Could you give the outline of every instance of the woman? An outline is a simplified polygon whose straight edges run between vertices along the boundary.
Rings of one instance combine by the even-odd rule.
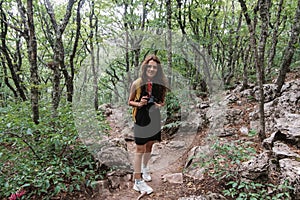
[[[165,96],[167,89],[167,80],[163,72],[159,58],[155,55],[150,55],[146,57],[141,66],[141,73],[140,77],[132,83],[128,103],[129,105],[134,107],[134,137],[136,145],[136,150],[134,158],[134,185],[133,189],[140,192],[149,194],[153,192],[153,189],[144,181],[151,181],[151,177],[148,170],[147,165],[150,158],[153,145],[156,141],[161,141],[161,117],[159,108],[165,105]]]

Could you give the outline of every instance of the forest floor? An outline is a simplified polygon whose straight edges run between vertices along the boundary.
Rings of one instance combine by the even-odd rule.
[[[183,184],[176,184],[163,181],[162,177],[164,174],[175,173],[182,173],[188,154],[188,151],[177,160],[166,168],[152,172],[152,181],[148,183],[154,190],[152,194],[142,197],[143,200],[177,200],[182,197],[194,197],[210,193],[210,192],[215,193],[222,194],[222,192],[226,186],[226,181],[219,181],[206,174],[202,180],[194,179],[187,176],[183,176]],[[129,187],[123,189],[113,190],[108,193],[97,192],[91,195],[86,193],[74,194],[76,196],[67,199],[88,200],[133,200],[138,198],[140,194],[132,189],[133,185],[133,180],[126,185]],[[242,125],[249,127],[250,124],[248,115],[255,107],[256,103],[252,102],[248,102],[242,106],[238,106],[237,104],[232,104],[229,106],[243,110],[244,112],[243,124],[239,124],[236,128],[239,129]],[[207,130],[204,129],[196,135],[196,136],[191,147],[196,146],[200,146],[204,144],[204,140],[207,136]],[[254,142],[252,147],[255,148],[257,152],[261,152],[261,144],[258,138],[251,139]],[[299,78],[299,70],[296,74],[292,73],[288,74],[286,81]],[[240,140],[243,136],[239,134],[225,138],[230,141]],[[134,151],[134,141],[127,142],[129,151]],[[112,131],[117,131],[113,124],[111,124]],[[225,198],[229,199],[231,198],[227,197]],[[59,199],[65,199],[64,197]]]
[[[199,180],[191,178],[187,176],[183,176],[183,184],[179,184],[171,183],[164,181],[162,177],[166,174],[181,173],[184,167],[188,155],[188,151],[183,154],[183,155],[170,165],[166,168],[160,170],[152,171],[151,175],[152,181],[147,184],[152,187],[154,191],[152,194],[143,196],[142,200],[176,200],[181,197],[199,196],[200,195],[207,194],[208,192],[221,193],[224,188],[222,184],[218,181],[210,176],[205,176],[204,180]],[[113,190],[109,193],[99,193],[93,197],[85,198],[82,199],[105,200],[132,200],[137,199],[141,194],[132,189],[133,185],[133,180],[128,185],[128,187],[123,189]],[[206,130],[198,133],[194,140],[194,141],[191,147],[196,146],[200,146],[203,144],[203,140],[206,136]],[[134,142],[131,141],[127,143],[129,151],[134,151]],[[114,130],[114,127],[111,129]]]
[[[222,194],[223,189],[224,191],[225,184],[207,175],[201,180],[191,178],[187,176],[183,176],[183,184],[174,184],[167,182],[163,182],[162,176],[166,174],[181,173],[184,167],[188,155],[188,151],[183,154],[183,155],[170,165],[168,167],[161,170],[153,171],[151,175],[153,180],[147,184],[152,187],[154,191],[152,194],[144,196],[142,199],[145,200],[176,200],[181,197],[199,196],[210,192]],[[127,183],[128,187],[123,189],[111,190],[110,193],[105,192],[101,192],[95,191],[94,195],[88,194],[79,194],[79,199],[77,195],[77,197],[71,199],[89,200],[132,200],[137,199],[140,194],[132,189],[133,185],[133,181]],[[204,145],[204,141],[207,136],[207,130],[203,129],[201,132],[197,133],[193,143],[191,147]],[[134,152],[134,142],[132,141],[127,142],[129,152]],[[114,132],[120,131],[111,123],[111,131]],[[240,139],[237,137],[227,138],[230,140]],[[245,112],[245,124],[248,120]],[[255,106],[250,104],[249,104],[247,108]]]
[[[163,175],[167,174],[182,173],[188,157],[189,150],[185,152],[175,161],[167,167],[160,170],[151,171],[152,181],[147,183],[152,187],[154,191],[152,194],[144,196],[142,199],[145,200],[177,200],[181,197],[187,197],[204,195],[209,193],[213,193],[222,194],[222,192],[225,188],[225,182],[219,181],[208,175],[205,175],[203,179],[199,180],[184,175],[182,184],[169,183],[169,182],[163,180]],[[95,195],[87,197],[86,196],[80,199],[107,200],[132,200],[137,199],[140,194],[132,189],[133,185],[133,180],[132,182],[127,183],[127,187],[122,189],[112,190],[111,189],[110,193],[104,192],[105,193],[98,192]],[[205,145],[205,141],[207,137],[208,133],[206,129],[204,129],[197,133],[190,147],[201,146]],[[252,109],[248,109],[254,107],[254,103],[248,103],[247,106],[243,106],[243,108],[237,105],[233,104],[230,106],[241,109],[245,112],[244,119],[244,123],[239,125],[238,129],[243,125],[245,125],[249,123],[248,114]],[[134,141],[127,141],[128,152],[133,153],[134,151]],[[111,123],[111,132],[114,133],[119,132],[118,127],[115,127],[113,123]],[[241,136],[236,135],[225,139],[232,140],[239,140]],[[260,148],[259,142],[257,139],[257,143],[254,144],[258,152]],[[159,159],[168,159],[168,154],[163,156]]]

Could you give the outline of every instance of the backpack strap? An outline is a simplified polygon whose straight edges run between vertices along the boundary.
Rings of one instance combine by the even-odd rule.
[[[142,79],[140,78],[138,78],[136,82],[136,88],[134,101],[140,101],[141,95],[141,85]],[[136,115],[138,108],[139,107],[133,107],[132,113],[133,121],[136,122]]]

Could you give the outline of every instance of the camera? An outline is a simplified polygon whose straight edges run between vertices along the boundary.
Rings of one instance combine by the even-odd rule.
[[[143,92],[145,93],[142,93],[143,98],[147,100],[147,105],[150,106],[154,105],[156,100],[156,98],[152,95],[151,95],[147,92]]]
[[[152,105],[155,103],[155,99],[154,96],[150,96],[148,99],[147,104],[151,106]]]

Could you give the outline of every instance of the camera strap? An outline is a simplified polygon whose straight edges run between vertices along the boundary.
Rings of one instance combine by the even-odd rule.
[[[147,91],[150,97],[152,94],[152,83],[153,82],[149,81],[147,83]]]

